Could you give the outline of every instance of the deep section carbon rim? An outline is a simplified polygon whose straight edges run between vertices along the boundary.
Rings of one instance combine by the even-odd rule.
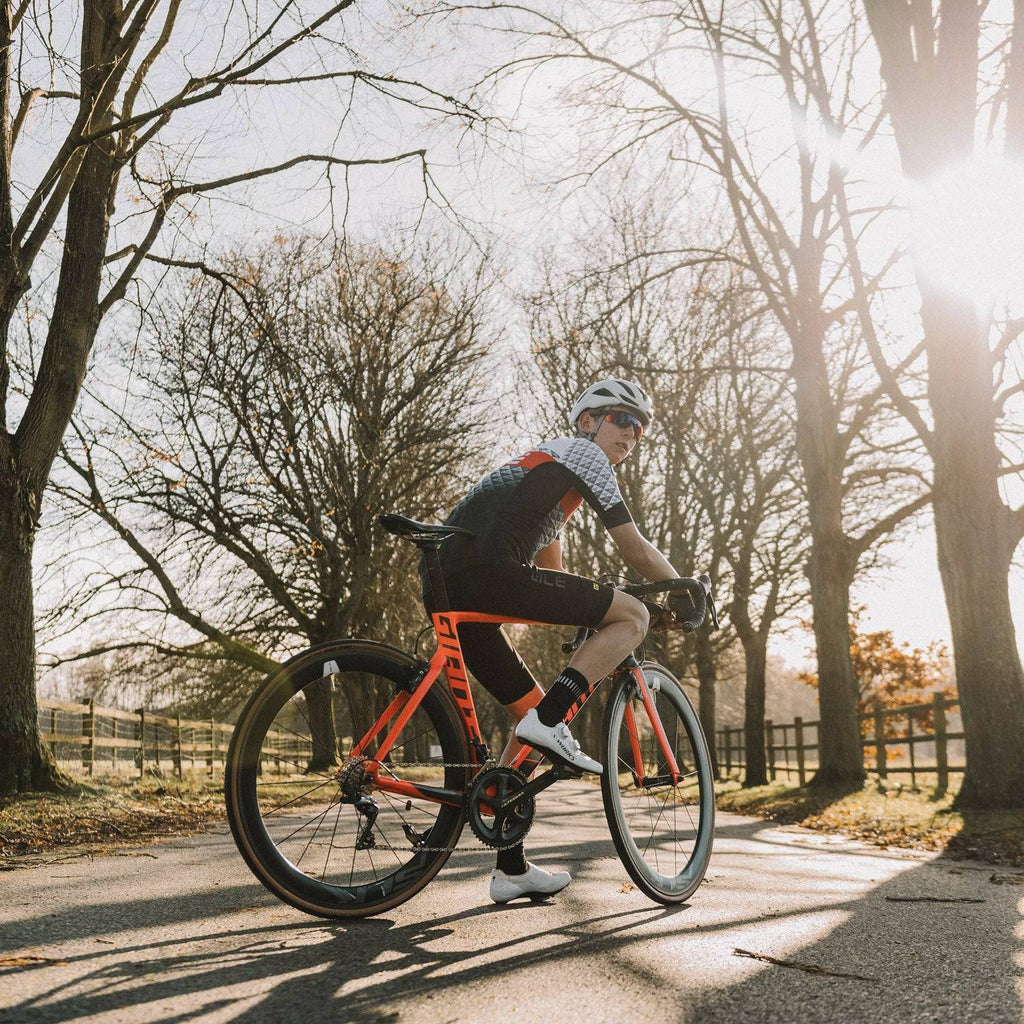
[[[437,873],[458,841],[464,819],[461,803],[441,804],[420,794],[427,788],[453,791],[461,799],[471,774],[464,733],[451,698],[438,684],[431,688],[386,755],[378,761],[377,749],[391,727],[384,727],[359,758],[352,757],[353,748],[416,675],[416,661],[384,645],[345,641],[316,647],[291,660],[263,683],[241,714],[229,750],[225,784],[229,820],[238,848],[254,873],[277,897],[308,913],[329,917],[365,916],[391,908],[414,895]],[[402,784],[407,792],[390,792],[374,781],[375,769],[379,778]]]
[[[707,747],[694,709],[673,676],[662,667],[648,661],[643,668],[653,702],[681,774],[676,782],[672,778],[668,761],[632,676],[621,678],[610,693],[604,719],[605,771],[601,779],[605,809],[616,850],[634,883],[652,899],[665,903],[679,903],[690,897],[702,880],[710,857],[714,826],[714,801],[713,778]]]

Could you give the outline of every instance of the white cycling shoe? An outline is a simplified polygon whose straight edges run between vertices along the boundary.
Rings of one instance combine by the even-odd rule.
[[[490,897],[496,903],[503,904],[520,897],[527,897],[535,901],[542,900],[563,890],[571,882],[571,875],[567,872],[548,872],[528,862],[526,872],[519,875],[510,875],[499,869],[493,869],[490,884]]]
[[[554,726],[547,726],[540,721],[535,708],[531,708],[515,728],[515,738],[548,755],[554,761],[579,770],[598,775],[603,774],[603,766],[582,752],[579,744],[571,734],[567,725],[563,721]]]

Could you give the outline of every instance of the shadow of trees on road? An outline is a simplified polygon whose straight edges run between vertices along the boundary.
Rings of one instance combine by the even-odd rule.
[[[853,899],[838,894],[844,879],[840,857],[875,858],[887,856],[868,849],[800,847],[801,836],[785,837],[756,820],[728,819],[718,831],[722,851],[709,889],[701,888],[691,905],[670,909],[614,895],[617,883],[587,886],[588,867],[615,856],[609,841],[581,820],[577,831],[569,808],[565,832],[574,842],[533,846],[530,857],[538,862],[579,864],[580,884],[567,892],[574,918],[567,925],[565,904],[496,906],[485,902],[489,852],[461,854],[430,888],[449,886],[451,906],[435,918],[402,923],[402,913],[344,924],[298,917],[254,884],[220,887],[173,898],[148,897],[40,914],[4,927],[3,945],[97,939],[136,927],[174,929],[174,936],[131,946],[107,945],[66,958],[74,973],[42,995],[9,1004],[0,1021],[60,1022],[92,1017],[170,1022],[221,1013],[235,1022],[306,1022],[311,1015],[369,1024],[408,1019],[411,1004],[424,1019],[481,1019],[495,1013],[494,993],[511,982],[528,992],[539,971],[563,971],[566,985],[585,1006],[589,972],[624,978],[648,1000],[637,1004],[667,1021],[723,1022],[908,1021],[1019,1021],[1021,1016],[1018,928],[1024,887],[988,882],[1000,869],[943,859],[913,865]],[[802,886],[800,853],[812,854],[816,872],[796,909],[766,914],[767,899],[747,881],[772,859],[785,858],[784,885]],[[739,942],[759,953],[877,979],[860,982],[732,957]],[[893,897],[979,898],[983,903],[903,903]],[[839,909],[842,923],[827,930],[807,920]],[[696,965],[698,952],[716,960],[716,977],[703,977]],[[466,906],[466,883],[480,880],[479,905]],[[28,965],[4,972],[0,978],[45,967]],[[245,911],[259,912],[261,924],[245,925]],[[808,944],[779,937],[815,934]],[[598,1003],[590,1019],[609,1020]],[[722,987],[721,976],[740,979]],[[230,913],[232,926],[216,924]]]

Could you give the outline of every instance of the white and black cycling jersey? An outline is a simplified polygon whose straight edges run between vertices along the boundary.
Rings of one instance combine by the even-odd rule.
[[[471,531],[473,538],[456,535],[444,543],[440,554],[446,572],[454,572],[480,562],[510,561],[530,564],[538,553],[559,537],[566,522],[585,500],[594,509],[607,529],[633,521],[621,494],[613,468],[606,454],[595,442],[584,438],[557,438],[544,443],[485,475],[456,507],[446,522]]]

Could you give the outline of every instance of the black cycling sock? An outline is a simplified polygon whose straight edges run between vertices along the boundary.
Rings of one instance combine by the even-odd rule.
[[[496,867],[509,875],[522,875],[528,870],[523,843],[519,843],[515,846],[498,851]]]
[[[550,689],[536,707],[538,717],[542,724],[551,727],[563,721],[570,708],[590,689],[590,684],[584,675],[574,668],[566,667],[555,681]]]

